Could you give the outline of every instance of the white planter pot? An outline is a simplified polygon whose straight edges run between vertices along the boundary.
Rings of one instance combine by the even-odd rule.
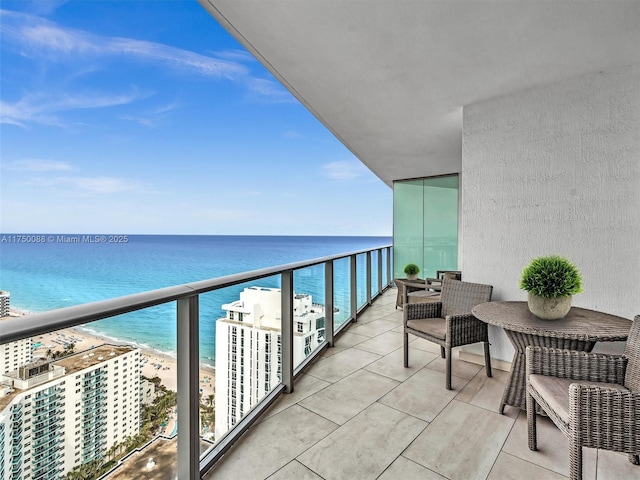
[[[407,280],[416,280],[418,278],[418,274],[414,274],[412,275],[408,275],[406,276]]]
[[[564,318],[570,310],[572,301],[572,296],[559,297],[555,298],[548,298],[540,297],[534,294],[528,293],[528,305],[529,309],[536,317],[547,320],[552,320]]]

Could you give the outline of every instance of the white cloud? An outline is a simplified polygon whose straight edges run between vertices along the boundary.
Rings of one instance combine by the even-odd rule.
[[[21,186],[42,188],[45,187],[63,187],[65,196],[74,196],[78,195],[83,196],[87,194],[112,194],[126,192],[150,193],[151,192],[138,183],[122,178],[103,176],[87,177],[75,176],[65,176],[63,177],[34,177],[21,183]]]
[[[257,78],[251,78],[248,83],[248,87],[250,92],[249,97],[251,99],[258,99],[272,103],[284,103],[295,102],[295,98],[277,82],[272,80]]]
[[[286,103],[296,101],[290,93],[274,80],[254,77],[246,64],[256,62],[247,52],[236,50],[220,51],[211,56],[155,42],[129,38],[101,36],[83,30],[68,28],[34,15],[6,10],[0,10],[3,31],[2,48],[11,48],[25,58],[43,59],[56,63],[71,63],[79,69],[76,73],[70,72],[70,78],[91,72],[95,72],[100,58],[122,58],[161,66],[165,70],[170,69],[177,72],[236,82],[247,89],[247,100],[270,103]],[[4,100],[1,105],[0,123],[11,124],[26,128],[31,122],[62,127],[62,122],[52,113],[73,108],[98,108],[118,104],[118,95],[96,95],[92,97],[69,96],[65,99],[57,95],[51,101],[47,101],[41,88],[38,94],[26,94],[22,99],[12,102]],[[124,94],[122,102],[134,101],[142,97]],[[141,124],[153,123],[150,119],[132,117]]]
[[[103,108],[126,104],[145,98],[152,94],[135,92],[127,94],[107,95],[99,93],[91,94],[54,94],[48,95],[43,93],[31,94],[26,95],[14,103],[0,101],[0,123],[11,124],[24,127],[31,123],[38,123],[48,125],[61,126],[62,123],[55,114],[65,111],[81,109]]]
[[[326,176],[332,179],[339,180],[351,180],[363,176],[367,171],[365,167],[358,161],[341,161],[331,162],[324,165],[322,167]]]
[[[100,194],[107,194],[118,193],[126,191],[136,190],[138,185],[125,179],[110,177],[74,177],[64,179],[82,190]]]
[[[120,56],[158,63],[181,70],[217,78],[236,79],[248,75],[248,68],[237,62],[211,57],[186,50],[154,42],[120,37],[109,37],[97,35],[81,30],[62,27],[48,20],[31,15],[4,10],[0,10],[3,29],[3,42],[8,42],[18,47],[23,55],[40,56],[47,56],[53,60],[60,61],[67,59],[77,61],[79,55],[104,56]]]
[[[295,130],[288,130],[283,133],[283,137],[291,139],[300,138],[302,137],[302,134],[299,132]]]
[[[49,160],[33,159],[23,159],[21,160],[17,160],[9,164],[8,167],[14,170],[20,170],[34,172],[66,171],[72,169],[71,165],[65,162]]]

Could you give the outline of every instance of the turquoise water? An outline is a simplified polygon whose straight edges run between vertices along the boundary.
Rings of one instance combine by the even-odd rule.
[[[38,312],[131,294],[148,290],[325,256],[391,244],[391,237],[335,237],[138,235],[128,236],[126,242],[114,243],[87,242],[65,243],[60,236],[47,235],[44,243],[16,242],[12,234],[0,234],[0,289],[11,292],[11,307],[31,312]],[[120,341],[125,341],[172,354],[176,345],[175,306],[174,302],[88,324],[86,329]],[[200,295],[201,356],[203,363],[215,363],[215,320],[224,314],[221,305],[236,300],[244,285]],[[324,287],[323,268],[319,266],[297,272],[294,277],[294,291],[312,294],[314,302],[324,303]],[[348,317],[349,299],[345,293],[349,284],[348,261],[342,260],[335,265],[337,320]],[[279,288],[280,276],[246,284]],[[359,279],[358,297],[361,304],[365,296],[363,277]],[[359,276],[364,275],[364,255],[358,257]],[[374,276],[377,271],[374,259]]]

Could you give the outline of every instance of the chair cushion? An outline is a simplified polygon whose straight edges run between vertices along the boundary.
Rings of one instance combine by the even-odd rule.
[[[529,378],[530,385],[546,400],[552,410],[556,412],[565,424],[569,424],[570,419],[569,412],[569,386],[573,383],[578,383],[586,385],[627,390],[624,386],[618,384],[601,382],[580,381],[542,375],[532,374]]]
[[[407,323],[407,328],[421,332],[444,341],[446,336],[446,320],[443,318],[430,318],[428,319],[421,319],[409,320]]]

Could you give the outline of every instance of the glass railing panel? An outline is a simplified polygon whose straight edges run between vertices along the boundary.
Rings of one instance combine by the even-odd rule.
[[[326,337],[325,321],[326,317],[325,306],[325,264],[316,265],[294,271],[294,302],[293,335],[294,369],[296,368],[323,343]]]
[[[380,252],[382,263],[382,281],[383,289],[387,283],[387,279],[389,274],[387,266],[388,266],[388,258],[389,254],[388,253],[389,251],[385,248],[386,249],[381,249]]]
[[[357,280],[357,304],[358,310],[364,306],[367,302],[367,286],[366,282],[367,276],[367,269],[366,254],[363,253],[356,256]]]
[[[379,291],[378,278],[379,266],[378,264],[380,253],[379,251],[372,251],[371,254],[371,294],[373,298]]]
[[[275,275],[206,293],[200,295],[200,368],[199,383],[201,455],[203,455],[234,428],[267,395],[280,383],[282,374],[281,303],[280,276]]]
[[[351,306],[351,299],[350,284],[351,280],[350,267],[350,258],[343,258],[333,261],[334,275],[334,329],[336,330],[345,323],[352,317]]]

